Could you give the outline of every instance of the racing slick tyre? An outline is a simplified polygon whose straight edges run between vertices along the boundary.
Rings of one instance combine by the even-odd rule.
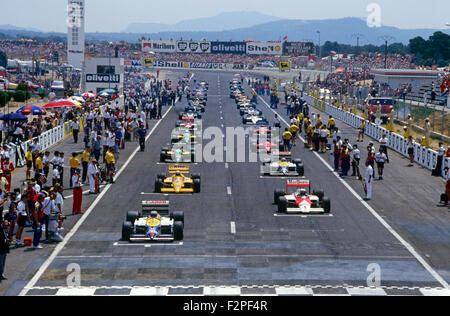
[[[175,222],[173,228],[174,237],[175,241],[179,241],[183,240],[184,237],[183,230],[184,227],[183,222]]]
[[[441,197],[440,202],[446,205],[447,203],[448,205],[449,198],[446,194],[442,194]]]
[[[278,209],[278,213],[286,213],[287,211],[288,202],[286,198],[286,197],[283,196],[279,198]]]
[[[176,128],[179,128],[180,127],[182,123],[180,122],[176,122],[176,126],[175,124]]]
[[[281,196],[282,198],[285,194],[284,191],[279,190],[275,190],[277,191],[274,191],[274,204],[278,204],[280,199]]]
[[[329,198],[328,197],[324,197],[323,199],[322,206],[324,210],[325,213],[328,214],[330,213],[331,209],[331,202]]]
[[[160,154],[160,162],[162,163],[166,162],[167,156],[166,152],[162,151]]]
[[[299,176],[303,177],[305,173],[304,167],[303,163],[297,163],[296,165],[296,169],[298,173]]]
[[[184,115],[179,115],[179,120],[182,120],[183,116]]]
[[[318,191],[313,191],[313,194],[317,196],[318,196],[320,202],[322,202],[324,197],[324,192],[320,190]]]
[[[155,182],[155,193],[161,193],[161,190],[163,185],[163,181],[160,179],[156,179]]]
[[[197,116],[197,119],[202,119],[202,117],[199,113]]]
[[[194,193],[200,193],[201,191],[201,180],[199,179],[194,179],[194,185],[193,183]]]
[[[158,174],[157,177],[157,179],[161,179],[163,182],[166,177],[166,175],[164,174]]]
[[[205,108],[203,106],[201,109],[202,114],[203,113],[205,112]]]
[[[196,179],[201,180],[201,178],[200,174],[192,174],[192,178],[195,180]]]
[[[137,218],[139,217],[139,213],[134,211],[129,211],[126,216],[126,222],[130,222],[130,223],[134,224]]]
[[[122,228],[122,241],[130,241],[131,236],[133,228],[133,227],[131,222],[124,222]]]
[[[170,215],[171,219],[172,219],[176,222],[182,222],[184,226],[184,212],[180,211],[176,211],[174,212]]]
[[[191,158],[190,156],[191,162],[192,163],[196,162],[195,161],[195,152],[191,152]]]
[[[243,110],[240,110],[240,114],[242,117],[245,113]]]

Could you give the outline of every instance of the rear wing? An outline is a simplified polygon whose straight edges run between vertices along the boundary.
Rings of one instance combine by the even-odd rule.
[[[293,179],[291,180],[287,180],[286,183],[287,188],[294,187],[311,187],[311,184],[309,180],[303,179]]]
[[[167,216],[169,213],[169,205],[170,205],[169,201],[143,201],[142,204],[142,212],[144,216],[149,216],[152,211],[156,211],[162,216]]]
[[[278,157],[280,160],[284,158],[289,161],[293,160],[292,159],[292,155],[291,152],[281,152],[273,150],[272,151],[272,156]]]
[[[188,165],[170,165],[169,168],[169,173],[174,174],[178,172],[183,173],[181,174],[186,174],[190,173],[190,166]]]

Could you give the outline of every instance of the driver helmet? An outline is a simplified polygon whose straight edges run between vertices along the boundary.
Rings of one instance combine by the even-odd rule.
[[[281,161],[282,162],[287,162],[287,159],[286,158],[282,158]]]
[[[181,174],[178,170],[178,173],[177,171],[175,175],[179,177],[181,176]]]
[[[150,213],[150,217],[153,218],[157,218],[158,216],[158,212],[157,211],[153,211]]]
[[[304,197],[302,196],[307,196],[307,193],[305,189],[301,189],[297,191],[298,195],[299,196]]]

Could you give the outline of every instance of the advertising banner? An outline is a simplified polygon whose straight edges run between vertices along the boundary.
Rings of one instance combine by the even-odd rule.
[[[232,54],[241,55],[246,54],[246,43],[244,42],[211,42],[211,53],[216,54]]]
[[[143,52],[168,53],[175,53],[177,52],[177,48],[176,41],[162,40],[149,40],[147,41],[142,41],[141,43]]]
[[[315,48],[314,43],[310,42],[285,42],[284,45],[284,49],[283,51],[284,55],[293,56],[309,56],[314,54],[315,50]]]
[[[177,41],[177,53],[211,53],[211,42],[205,41]]]
[[[189,68],[198,69],[224,69],[226,68],[226,64],[220,63],[204,63],[192,62],[190,63],[189,64]]]
[[[145,66],[149,67],[153,66],[155,62],[154,59],[155,58],[143,58],[143,60],[142,65]]]
[[[100,74],[86,74],[86,82],[89,83],[120,83],[120,75]]]
[[[247,54],[252,55],[274,55],[281,56],[283,52],[282,42],[247,42],[246,44],[246,48]]]
[[[286,61],[288,62],[280,62],[279,66],[280,70],[289,70],[291,69],[291,65],[290,62]]]

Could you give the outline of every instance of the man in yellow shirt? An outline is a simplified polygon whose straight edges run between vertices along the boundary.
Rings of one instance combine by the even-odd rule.
[[[82,167],[82,182],[85,183],[87,179],[87,175],[88,167],[90,159],[90,147],[88,146],[87,145],[85,149],[83,152],[81,157]]]
[[[72,153],[72,157],[70,160],[70,186],[71,190],[73,187],[73,183],[72,178],[78,168],[79,170],[80,164],[79,157],[77,157],[77,153]]]
[[[304,114],[301,112],[300,111],[297,117],[297,125],[299,129],[299,132],[302,133],[302,125],[304,117]]]
[[[297,133],[299,129],[297,125],[296,124],[292,124],[289,129],[290,134],[291,132],[292,138],[292,142],[293,146],[296,146],[296,139]]]
[[[307,146],[308,148],[312,148],[312,137],[314,133],[314,129],[311,123],[309,122],[308,121],[307,126],[305,132],[307,139]]]
[[[37,155],[36,153],[35,168],[35,180],[38,181],[40,176],[43,172],[43,153],[38,153]]]
[[[330,115],[328,122],[328,130],[332,133],[334,132],[335,128],[335,120],[332,115],[331,117]]]
[[[30,145],[25,155],[26,165],[27,169],[26,174],[26,179],[27,181],[31,180],[31,172],[33,161],[32,149]]]
[[[286,128],[285,131],[282,136],[284,144],[284,151],[286,152],[290,152],[290,143],[293,136],[292,135],[288,128]]]
[[[359,130],[358,138],[358,142],[363,142],[364,140],[365,130],[366,126],[366,122],[364,119],[361,123]]]
[[[110,148],[107,152],[105,158],[107,169],[107,178],[111,181],[109,182],[113,183],[114,174],[115,170],[115,163],[114,148]]]

